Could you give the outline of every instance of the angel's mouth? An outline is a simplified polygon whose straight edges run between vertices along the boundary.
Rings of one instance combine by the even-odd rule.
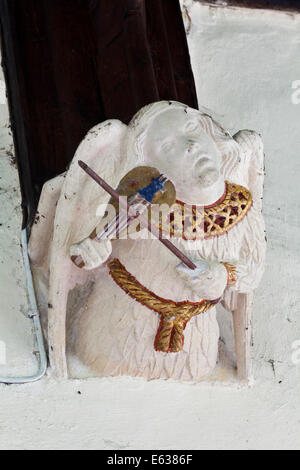
[[[218,180],[219,174],[216,168],[210,167],[211,168],[206,168],[204,172],[203,169],[204,171],[203,167],[200,172],[197,175],[198,179],[200,184],[207,186],[209,186],[213,184]]]

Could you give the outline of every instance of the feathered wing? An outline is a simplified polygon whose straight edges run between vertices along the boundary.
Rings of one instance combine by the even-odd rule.
[[[239,264],[240,274],[238,283],[235,289],[230,288],[226,290],[224,300],[225,307],[229,310],[235,310],[237,302],[236,292],[247,294],[257,288],[263,275],[264,267],[266,246],[265,235],[265,226],[262,214],[262,205],[264,178],[264,153],[262,140],[259,134],[253,131],[241,130],[232,138],[238,151],[238,160],[236,165],[231,165],[231,171],[223,176],[231,181],[245,186],[250,190],[253,200],[253,206],[244,222],[244,233],[241,242],[241,246]]]
[[[254,131],[244,130],[240,131],[232,137],[227,131],[223,129],[219,123],[206,114],[202,114],[202,125],[205,131],[212,136],[222,156],[222,160],[221,171],[225,179],[238,184],[246,186],[251,192],[256,207],[262,208],[262,204],[264,177],[264,152],[262,139],[259,134]]]
[[[134,165],[123,153],[123,144],[127,130],[127,126],[116,120],[109,120],[95,127],[89,132],[79,147],[64,180],[57,206],[54,223],[53,240],[51,249],[50,262],[48,327],[50,360],[55,374],[67,376],[66,355],[66,310],[69,291],[76,285],[86,281],[90,274],[76,268],[70,260],[69,251],[71,244],[79,242],[88,237],[98,224],[101,215],[97,215],[97,208],[108,203],[110,196],[85,173],[78,165],[78,161],[82,160],[101,176],[113,187],[117,187],[120,180]]]
[[[64,173],[51,180],[47,181],[44,185],[42,189],[35,221],[32,227],[29,244],[29,251],[31,264],[39,268],[44,267],[46,270],[53,237],[54,221],[56,208],[61,192],[65,177],[65,173]]]
[[[60,225],[60,229],[56,236],[55,241],[58,246],[69,248],[71,244],[79,242],[89,236],[98,223],[102,215],[97,215],[98,205],[108,203],[110,196],[79,167],[78,161],[81,160],[88,164],[91,168],[113,187],[117,186],[121,177],[130,169],[131,162],[122,154],[124,141],[128,127],[115,119],[100,124],[93,128],[87,135],[80,145],[71,164],[64,183],[56,214],[56,225]]]
[[[241,149],[241,161],[239,165],[246,177],[246,185],[251,192],[255,206],[261,210],[262,208],[263,191],[264,181],[264,152],[263,143],[260,135],[254,131],[242,130],[237,133],[233,138],[237,142]]]
[[[245,232],[240,254],[241,261],[247,268],[245,276],[241,277],[238,286],[239,291],[243,293],[248,293],[257,288],[261,280],[264,271],[266,244],[265,226],[262,213],[262,207],[264,180],[264,152],[262,140],[259,134],[253,131],[244,130],[237,133],[234,137],[242,150],[241,161],[240,165],[246,178],[246,185],[252,194],[253,202],[253,206],[246,218]]]

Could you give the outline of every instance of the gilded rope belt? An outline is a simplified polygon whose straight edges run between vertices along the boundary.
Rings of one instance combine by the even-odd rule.
[[[139,283],[135,277],[128,272],[118,259],[115,259],[109,263],[110,274],[116,283],[130,296],[136,301],[160,315],[160,323],[154,344],[155,350],[168,353],[171,352],[175,353],[182,350],[184,342],[184,337],[183,333],[188,322],[195,316],[204,313],[218,303],[220,299],[213,301],[204,300],[197,303],[187,301],[175,302],[171,300],[164,299],[158,296]]]

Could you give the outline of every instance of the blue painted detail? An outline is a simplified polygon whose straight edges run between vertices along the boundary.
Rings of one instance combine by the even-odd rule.
[[[158,176],[160,177],[154,178],[152,179],[152,183],[148,186],[138,191],[139,194],[146,200],[151,204],[157,192],[162,190],[164,189],[164,185],[167,180],[167,178],[162,175]]]

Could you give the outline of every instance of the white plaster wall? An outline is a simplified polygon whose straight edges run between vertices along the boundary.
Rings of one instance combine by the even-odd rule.
[[[264,212],[267,224],[268,240],[268,255],[266,275],[257,295],[254,316],[254,356],[256,383],[252,388],[241,389],[234,387],[184,384],[157,382],[145,383],[141,380],[119,379],[92,379],[84,381],[56,381],[48,376],[37,384],[14,387],[0,386],[0,449],[160,449],[300,449],[300,355],[295,354],[292,361],[292,344],[300,339],[299,250],[299,169],[300,137],[298,132],[300,107],[291,103],[292,82],[300,78],[300,17],[286,14],[238,9],[212,8],[189,1],[185,3],[190,9],[191,24],[189,40],[200,103],[214,110],[221,123],[233,132],[243,128],[252,128],[262,133],[266,149],[266,176]],[[15,282],[15,275],[0,269],[0,286]],[[5,304],[6,315],[11,315],[18,300],[22,303],[22,297],[18,294]],[[1,153],[1,174],[7,171],[9,163]],[[7,250],[7,239],[0,237],[1,252]],[[20,201],[18,192],[10,207],[16,207]],[[18,240],[16,236],[14,253],[19,257]],[[8,111],[0,108],[1,121]],[[0,216],[5,215],[8,209],[0,208]]]
[[[254,316],[254,339],[256,374],[260,376],[263,360],[270,364],[274,361],[275,375],[278,380],[284,380],[287,367],[291,367],[291,356],[292,344],[300,338],[300,252],[300,212],[299,191],[300,163],[300,134],[299,130],[300,106],[292,103],[293,82],[300,79],[300,16],[276,12],[204,6],[196,2],[188,2],[191,21],[189,43],[197,88],[199,103],[213,110],[218,120],[233,134],[240,129],[253,129],[261,133],[264,141],[266,157],[264,211],[267,227],[268,251],[266,275],[256,297]]]
[[[33,340],[31,332],[31,321],[26,318],[28,310],[28,303],[24,268],[20,244],[22,213],[20,205],[20,194],[19,181],[15,162],[12,135],[10,127],[5,85],[2,71],[0,67],[0,377],[30,375],[35,373],[37,368],[35,358],[32,353],[33,349]]]

